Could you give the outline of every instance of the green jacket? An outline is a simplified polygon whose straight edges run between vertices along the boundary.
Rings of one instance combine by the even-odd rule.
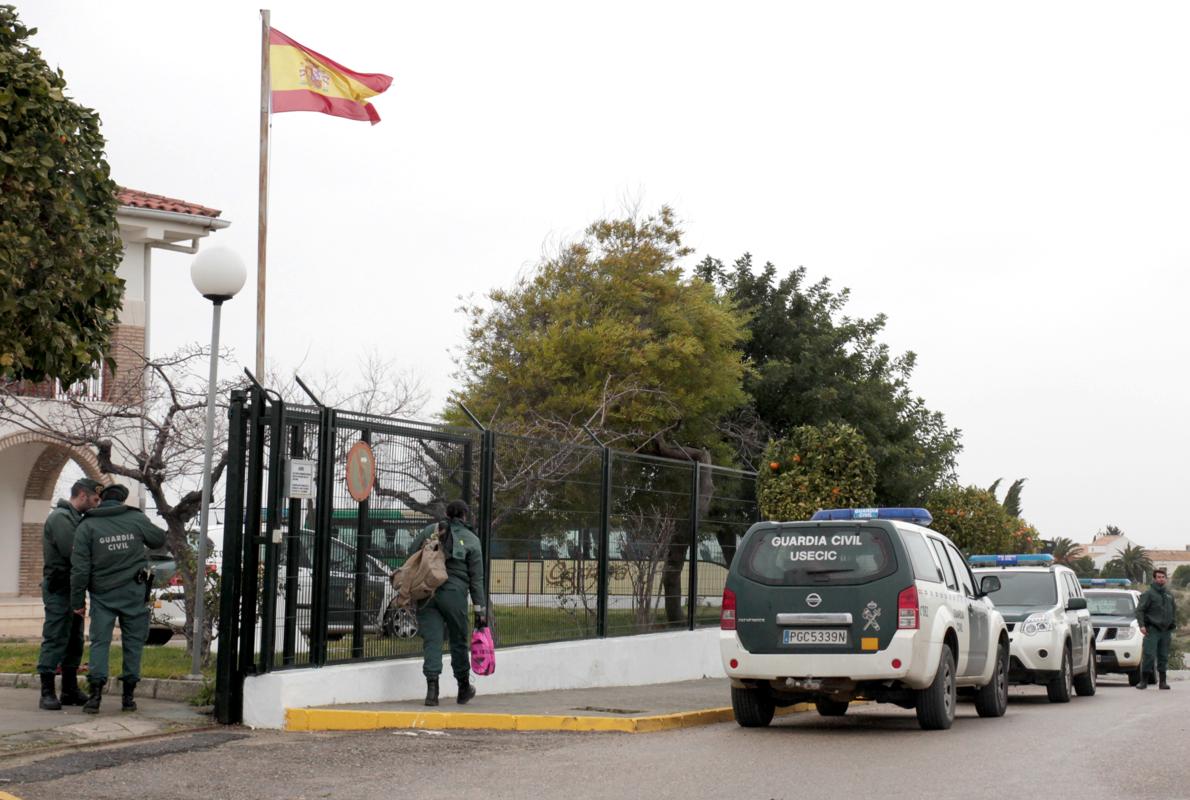
[[[478,538],[473,532],[460,522],[452,521],[450,527],[453,545],[450,551],[446,553],[445,563],[448,576],[448,583],[452,582],[464,589],[469,589],[472,602],[476,607],[484,607],[486,602],[484,590],[484,563],[481,544]],[[437,530],[437,522],[422,530],[412,543],[410,553],[418,552],[427,538]]]
[[[152,524],[143,512],[118,501],[106,500],[100,506],[87,512],[75,532],[72,556],[71,588],[71,608],[83,607],[86,591],[101,593],[133,582],[138,571],[147,565],[146,551],[163,546],[166,532]]]
[[[67,595],[70,590],[71,556],[76,528],[83,517],[68,500],[60,499],[48,517],[43,528],[43,575],[47,590],[54,594]]]
[[[1176,626],[1176,612],[1173,594],[1167,589],[1154,584],[1140,597],[1136,610],[1136,618],[1140,626],[1148,628],[1161,632],[1174,630]]]

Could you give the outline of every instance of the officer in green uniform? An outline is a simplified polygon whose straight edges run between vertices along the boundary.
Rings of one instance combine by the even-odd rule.
[[[412,543],[411,552],[418,552],[428,537],[437,533],[445,542],[447,581],[436,589],[434,595],[417,608],[418,627],[424,643],[423,673],[427,681],[426,706],[438,706],[439,676],[442,670],[442,650],[444,629],[449,638],[452,666],[458,685],[457,703],[465,704],[475,696],[476,690],[470,683],[470,633],[467,616],[468,592],[475,607],[475,628],[487,626],[485,603],[483,554],[479,539],[464,523],[470,512],[465,502],[456,500],[447,505],[445,531],[440,533],[437,523],[426,527]]]
[[[1149,675],[1155,667],[1159,675],[1159,688],[1163,690],[1170,689],[1167,679],[1167,670],[1172,633],[1176,626],[1176,609],[1173,595],[1166,586],[1167,572],[1159,568],[1154,571],[1153,582],[1145,593],[1141,595],[1135,613],[1143,637],[1143,660],[1137,689],[1146,689]]]
[[[75,532],[84,512],[98,505],[102,483],[83,477],[72,485],[70,500],[60,499],[46,520],[43,530],[43,581],[41,586],[44,608],[43,636],[37,666],[41,682],[40,708],[46,710],[60,710],[63,705],[83,705],[87,698],[78,688],[77,673],[83,650],[83,617],[75,614],[70,599],[71,556]],[[55,692],[55,674],[60,664],[62,671],[62,691],[60,701]]]
[[[101,504],[87,513],[76,530],[72,557],[71,600],[76,614],[82,614],[85,592],[89,591],[91,598],[90,656],[89,669],[90,696],[83,708],[83,712],[98,713],[104,684],[108,677],[109,653],[114,625],[119,620],[121,630],[123,659],[123,711],[135,711],[134,690],[140,676],[141,655],[149,631],[149,613],[146,603],[147,550],[161,547],[165,541],[165,531],[153,525],[141,511],[123,504],[129,494],[126,487],[115,485],[103,489]]]

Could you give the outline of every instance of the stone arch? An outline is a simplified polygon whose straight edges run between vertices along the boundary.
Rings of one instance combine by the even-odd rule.
[[[0,475],[0,481],[7,484],[7,500],[19,502],[19,508],[0,509],[6,519],[0,522],[8,529],[5,550],[17,550],[16,593],[21,596],[35,597],[39,595],[43,561],[42,548],[42,531],[45,518],[54,501],[53,492],[63,469],[69,460],[78,464],[87,476],[106,483],[111,481],[103,472],[94,453],[83,448],[67,445],[41,434],[25,431],[0,437],[0,455],[27,451],[17,459],[16,468],[10,463],[5,475]],[[19,534],[15,529],[19,524]]]

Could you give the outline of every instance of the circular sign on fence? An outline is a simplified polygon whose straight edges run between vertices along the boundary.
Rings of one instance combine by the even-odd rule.
[[[358,502],[363,502],[370,496],[375,482],[375,459],[374,454],[369,444],[363,441],[358,441],[349,451],[346,460],[346,484],[351,497]]]

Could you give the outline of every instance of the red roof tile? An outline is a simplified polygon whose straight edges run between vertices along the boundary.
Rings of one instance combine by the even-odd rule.
[[[121,205],[147,209],[215,218],[220,216],[221,211],[185,201],[128,188],[120,187],[117,193],[117,199]]]

